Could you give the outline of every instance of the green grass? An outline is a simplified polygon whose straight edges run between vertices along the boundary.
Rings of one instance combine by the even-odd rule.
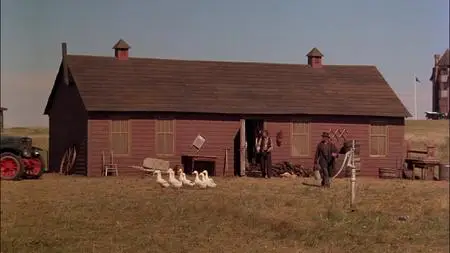
[[[349,213],[349,182],[345,180],[336,180],[330,190],[301,184],[317,184],[313,179],[291,179],[217,178],[218,187],[214,189],[162,189],[154,182],[154,178],[127,178],[113,177],[93,178],[47,175],[40,180],[8,181],[1,183],[1,252],[71,253],[80,252],[114,253],[123,252],[165,252],[227,252],[242,253],[299,252],[384,252],[448,252],[449,214],[448,182],[360,179],[357,191],[357,210]],[[398,219],[405,215],[405,222]]]

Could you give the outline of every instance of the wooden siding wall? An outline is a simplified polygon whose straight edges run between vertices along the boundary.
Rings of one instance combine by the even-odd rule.
[[[440,110],[439,111],[443,113],[449,113],[449,106],[448,108],[449,104],[448,105],[449,101],[449,98],[447,97],[443,97],[445,98],[439,98],[439,106]]]
[[[58,85],[49,114],[49,170],[55,172],[59,171],[61,160],[64,153],[67,148],[75,144],[77,150],[77,154],[73,172],[76,174],[87,175],[87,155],[87,114],[76,86],[72,82],[70,86],[68,86],[63,82],[61,72],[61,70],[57,76]]]
[[[224,167],[225,155],[225,148],[229,148],[228,159],[228,170],[225,176],[232,176],[234,172],[234,159],[233,155],[234,139],[239,130],[240,124],[238,118],[221,117],[217,118],[213,117],[205,117],[197,116],[193,118],[186,116],[175,116],[170,118],[175,118],[175,154],[157,156],[155,146],[155,130],[156,122],[155,118],[160,116],[154,115],[150,119],[139,116],[130,116],[130,127],[131,149],[129,155],[115,155],[115,159],[120,167],[119,174],[124,175],[140,175],[139,170],[128,167],[132,165],[142,165],[143,159],[147,157],[151,157],[158,158],[170,161],[170,167],[181,164],[181,154],[192,154],[197,153],[191,144],[200,133],[206,140],[198,155],[217,156],[216,165],[216,173],[221,175]],[[88,127],[89,131],[88,145],[89,149],[88,157],[89,163],[88,176],[101,176],[101,157],[102,151],[108,154],[111,147],[110,135],[111,127],[111,119],[125,119],[128,117],[120,117],[98,116],[90,116]]]
[[[4,123],[3,119],[4,119],[3,111],[0,111],[0,131],[3,131],[4,129]]]
[[[273,163],[289,160],[294,163],[303,164],[308,167],[313,165],[313,160],[316,146],[321,140],[321,136],[322,132],[328,132],[329,130],[344,129],[348,131],[347,139],[354,139],[360,142],[361,172],[361,176],[378,176],[378,168],[383,167],[389,167],[394,168],[399,167],[405,154],[404,133],[404,119],[377,119],[382,122],[386,122],[388,129],[388,155],[385,157],[370,157],[369,135],[370,131],[370,119],[357,120],[349,118],[345,118],[333,120],[316,118],[310,122],[310,149],[309,156],[303,157],[291,157],[291,122],[277,120],[267,122],[267,128],[272,137],[281,130],[284,136],[281,147],[276,146],[273,151],[272,156]]]
[[[155,116],[148,117],[138,116],[112,116],[96,114],[92,114],[89,119],[88,158],[89,163],[88,176],[101,176],[101,155],[103,150],[107,154],[111,148],[111,119],[116,118],[130,119],[130,130],[131,147],[130,154],[114,157],[120,168],[119,174],[124,175],[138,175],[140,171],[127,167],[133,165],[141,165],[144,157],[154,157],[169,160],[172,167],[181,163],[181,155],[196,153],[191,145],[197,135],[200,134],[206,138],[206,142],[199,153],[200,155],[217,156],[216,173],[221,176],[224,165],[225,148],[229,148],[228,157],[228,169],[225,176],[234,176],[234,140],[240,129],[239,117],[175,115],[171,118],[176,118],[175,125],[175,154],[171,156],[156,156],[155,145]],[[379,122],[385,122],[388,127],[388,155],[384,157],[370,157],[369,153],[370,149],[369,144],[370,122],[374,119],[366,118],[336,117],[332,119],[328,117],[318,117],[310,119],[310,147],[308,157],[291,157],[291,120],[305,120],[302,118],[298,118],[286,120],[273,117],[266,121],[265,125],[274,141],[276,134],[281,130],[284,135],[281,146],[275,146],[272,155],[273,162],[289,161],[312,166],[316,144],[321,140],[321,133],[326,131],[345,128],[348,132],[347,138],[359,140],[361,147],[361,176],[378,176],[378,167],[399,167],[405,153],[404,140],[404,119],[375,119]]]

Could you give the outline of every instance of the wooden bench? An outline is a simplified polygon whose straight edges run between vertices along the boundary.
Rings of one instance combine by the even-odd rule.
[[[407,157],[405,158],[405,162],[407,166],[407,170],[411,170],[412,174],[411,179],[415,180],[416,174],[416,169],[420,169],[420,174],[419,178],[423,180],[428,179],[428,172],[431,168],[431,170],[439,169],[440,161],[436,159],[434,154],[435,152],[435,146],[426,146],[426,150],[410,149],[407,150]]]

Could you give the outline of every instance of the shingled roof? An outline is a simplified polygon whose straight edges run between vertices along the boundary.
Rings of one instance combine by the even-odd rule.
[[[135,58],[131,57],[127,60],[118,60],[113,57],[74,55],[67,55],[67,62],[69,71],[75,81],[86,109],[90,111],[144,111],[240,114],[304,114],[406,117],[410,115],[402,103],[375,66],[326,65],[316,69],[308,65],[244,62],[230,62]],[[45,113],[48,113],[54,93],[54,88],[48,102]]]
[[[438,62],[438,66],[445,66],[449,67],[450,63],[450,49],[446,49],[446,50],[439,60]]]
[[[126,42],[122,39],[120,39],[113,47],[112,49],[129,49],[131,48],[127,42]]]
[[[312,57],[321,57],[324,55],[315,47],[305,56]]]

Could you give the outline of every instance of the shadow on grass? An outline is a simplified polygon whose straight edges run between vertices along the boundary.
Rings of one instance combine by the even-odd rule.
[[[322,187],[320,185],[309,183],[303,182],[302,184],[306,186],[315,187]]]

